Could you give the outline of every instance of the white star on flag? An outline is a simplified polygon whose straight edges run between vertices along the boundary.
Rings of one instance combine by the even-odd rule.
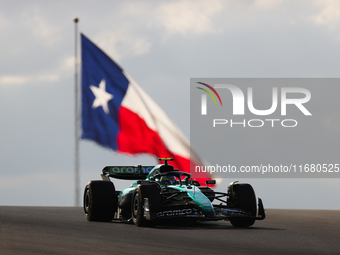
[[[99,87],[92,86],[91,84],[90,88],[95,97],[95,99],[92,105],[92,108],[96,108],[101,106],[106,114],[109,114],[108,103],[114,96],[106,91],[106,83],[104,79],[100,82]]]

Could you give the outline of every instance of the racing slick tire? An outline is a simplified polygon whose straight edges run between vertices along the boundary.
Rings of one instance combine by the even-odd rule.
[[[248,213],[252,216],[256,216],[257,209],[256,202],[256,198],[255,193],[251,185],[249,184],[243,183],[245,184],[237,184],[233,185],[234,198],[233,196],[232,201],[232,202],[235,207],[243,210]],[[248,227],[253,225],[255,221],[255,219],[249,218],[245,218],[239,217],[241,218],[230,218],[230,220],[231,224],[235,227]]]
[[[154,222],[151,217],[153,213],[159,211],[161,204],[161,199],[160,190],[157,185],[139,185],[135,190],[133,194],[132,202],[131,207],[131,217],[135,225],[139,227],[154,227]],[[149,204],[149,215],[150,219],[146,219],[145,215],[144,200],[147,197]]]
[[[95,221],[110,222],[114,217],[114,215],[117,210],[118,203],[118,199],[115,190],[114,184],[109,181],[90,181],[86,186],[84,192],[83,206],[85,214],[86,219],[90,221]]]

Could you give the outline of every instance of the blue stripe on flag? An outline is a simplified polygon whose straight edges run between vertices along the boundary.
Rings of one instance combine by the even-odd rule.
[[[122,72],[121,68],[101,50],[86,37],[81,34],[82,58],[82,115],[82,138],[93,140],[102,146],[111,148],[115,150],[117,149],[117,145],[116,141],[119,130],[118,115],[119,109],[128,87],[129,82]],[[104,100],[104,104],[98,104],[98,102],[103,102],[103,98],[95,95],[94,90],[98,91],[102,80],[105,84],[104,94],[109,97]],[[94,100],[97,100],[97,106]],[[107,110],[105,110],[106,106],[107,104]]]

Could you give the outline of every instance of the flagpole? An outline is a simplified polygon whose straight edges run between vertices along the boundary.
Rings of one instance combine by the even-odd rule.
[[[75,199],[75,206],[80,206],[80,186],[79,155],[79,112],[78,97],[79,99],[78,90],[78,23],[79,19],[75,17],[74,21],[75,25],[75,74],[74,78],[75,100],[75,156],[74,168],[75,189],[75,195],[74,193]]]

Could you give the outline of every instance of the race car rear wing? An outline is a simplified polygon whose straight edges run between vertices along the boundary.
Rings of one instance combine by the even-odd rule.
[[[131,180],[138,180],[145,179],[150,172],[154,167],[155,166],[143,166],[139,165],[137,166],[108,166],[104,167],[102,171],[103,173],[102,178],[107,177],[105,178],[110,177],[118,179]]]

